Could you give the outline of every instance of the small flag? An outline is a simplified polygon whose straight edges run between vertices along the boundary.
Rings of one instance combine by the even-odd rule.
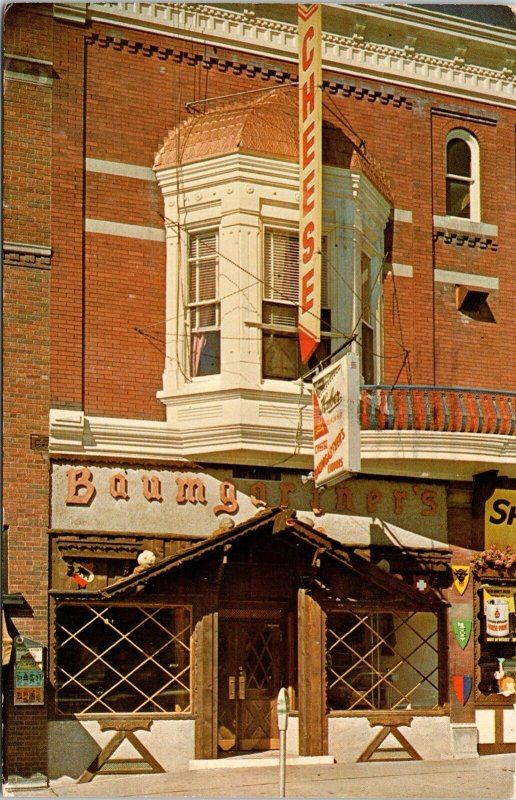
[[[465,649],[470,639],[472,628],[472,620],[457,619],[452,621],[453,630],[457,641],[462,649]]]
[[[473,681],[471,676],[459,676],[455,675],[453,678],[453,683],[455,694],[462,705],[465,705],[471,693]]]
[[[470,566],[464,565],[452,565],[452,571],[454,579],[454,585],[460,595],[463,595],[468,585],[470,577],[471,570]]]

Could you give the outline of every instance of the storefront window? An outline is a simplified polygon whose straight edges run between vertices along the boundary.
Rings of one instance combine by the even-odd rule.
[[[483,585],[478,592],[478,604],[480,608],[480,656],[479,660],[480,674],[479,691],[484,695],[498,694],[505,697],[516,698],[516,587],[513,580],[503,584]]]
[[[327,615],[327,701],[329,710],[376,710],[434,708],[439,706],[438,658],[438,618],[435,612],[413,612],[365,613],[335,612]]]
[[[64,604],[58,607],[56,615],[56,702],[58,712],[78,714],[128,713],[159,713],[186,712],[190,710],[190,654],[191,610],[183,606],[160,606],[98,605],[82,603],[78,604]]]

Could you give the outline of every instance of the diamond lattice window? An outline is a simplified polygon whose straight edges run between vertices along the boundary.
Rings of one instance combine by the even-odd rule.
[[[64,604],[58,607],[56,617],[56,700],[58,712],[79,714],[128,713],[159,713],[186,712],[190,710],[190,662],[191,610],[183,606],[146,606],[80,604]]]
[[[330,710],[376,710],[434,708],[439,706],[438,659],[438,620],[435,612],[416,612],[360,613],[339,612],[327,614],[327,702]]]

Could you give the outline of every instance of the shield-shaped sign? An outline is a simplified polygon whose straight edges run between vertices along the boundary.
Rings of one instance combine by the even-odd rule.
[[[471,676],[459,676],[455,675],[453,678],[453,683],[455,694],[462,705],[465,705],[470,695],[473,682]]]
[[[452,621],[453,630],[457,641],[462,649],[465,649],[470,639],[472,628],[472,620],[456,619]]]
[[[460,595],[463,595],[468,585],[470,577],[471,570],[470,566],[466,565],[452,565],[452,569],[454,580],[454,585]]]

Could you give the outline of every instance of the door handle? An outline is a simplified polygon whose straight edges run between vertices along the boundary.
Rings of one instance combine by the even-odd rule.
[[[245,673],[240,673],[238,680],[238,700],[244,700],[246,696],[246,677]]]
[[[228,681],[228,697],[231,701],[232,700],[236,699],[236,677],[234,676],[229,676]]]

